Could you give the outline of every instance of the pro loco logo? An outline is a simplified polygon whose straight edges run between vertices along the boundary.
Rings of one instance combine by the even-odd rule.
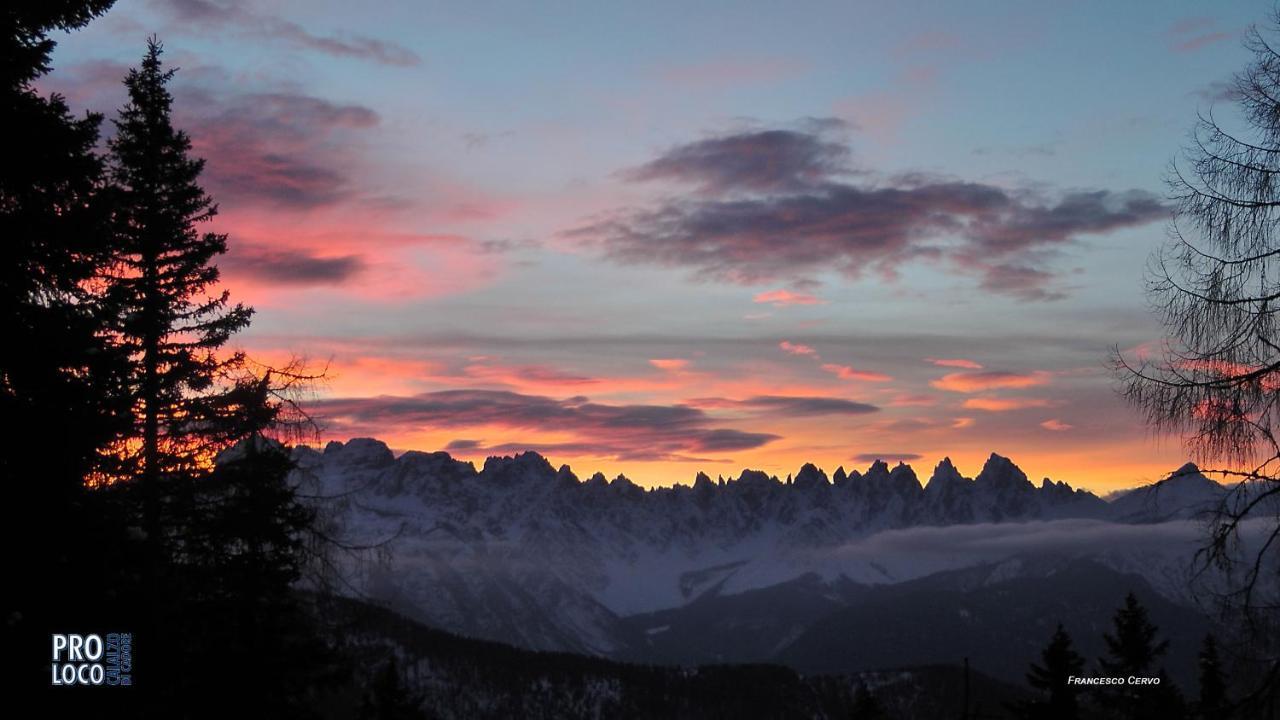
[[[96,685],[131,686],[132,658],[132,633],[107,633],[104,637],[98,634],[52,634],[52,647],[51,683],[55,686]]]

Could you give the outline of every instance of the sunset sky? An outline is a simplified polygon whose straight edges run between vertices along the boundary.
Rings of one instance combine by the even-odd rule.
[[[1271,8],[1264,2],[993,2],[723,3],[468,3],[191,0],[121,0],[105,18],[60,41],[45,89],[65,94],[75,108],[112,112],[123,103],[122,77],[156,32],[175,67],[176,116],[208,163],[203,182],[222,208],[214,229],[229,233],[231,252],[220,261],[227,288],[258,311],[252,328],[237,340],[253,356],[272,363],[297,353],[331,370],[313,405],[331,439],[374,435],[398,450],[444,450],[470,460],[532,448],[586,476],[598,469],[653,486],[755,468],[785,477],[804,462],[863,469],[875,458],[910,461],[924,479],[945,454],[970,476],[991,451],[1010,456],[1037,482],[1043,475],[1102,492],[1156,479],[1186,460],[1176,439],[1154,439],[1118,397],[1107,367],[1109,347],[1140,353],[1159,344],[1161,329],[1144,304],[1142,271],[1169,218],[1162,179],[1200,110],[1230,117],[1228,81],[1248,60],[1240,35]]]

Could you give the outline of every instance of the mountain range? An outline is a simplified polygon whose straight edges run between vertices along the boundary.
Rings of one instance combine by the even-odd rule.
[[[1145,597],[1188,638],[1208,626],[1188,591],[1189,561],[1198,537],[1196,518],[1219,503],[1228,490],[1187,464],[1164,481],[1106,499],[1048,478],[1034,485],[1011,460],[993,453],[972,480],[944,459],[923,485],[910,465],[875,462],[864,472],[837,469],[831,476],[809,463],[784,480],[750,469],[729,480],[698,474],[692,485],[645,489],[621,475],[611,480],[598,473],[584,480],[533,452],[487,459],[481,469],[443,453],[407,452],[398,456],[377,440],[357,439],[320,448],[297,448],[295,478],[303,493],[313,499],[329,532],[349,545],[377,548],[341,561],[351,594],[371,599],[428,626],[530,649],[564,651],[643,662],[778,662],[801,669],[843,672],[878,669],[902,663],[957,662],[984,633],[1021,640],[1016,652],[992,643],[979,668],[1014,681],[1059,620],[1096,636],[1129,589]],[[892,610],[917,606],[919,614],[902,638],[873,632],[910,619]],[[1055,598],[1088,589],[1087,612],[1072,612]],[[998,631],[1015,607],[1025,618],[1022,635]],[[938,599],[955,606],[955,612],[939,612]]]

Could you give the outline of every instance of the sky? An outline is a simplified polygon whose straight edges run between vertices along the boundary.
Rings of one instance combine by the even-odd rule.
[[[1010,457],[1028,473],[1103,492],[1159,479],[1187,459],[1178,439],[1154,437],[1118,396],[1108,352],[1139,354],[1159,345],[1163,331],[1143,295],[1146,262],[1166,237],[1169,212],[1164,180],[1199,112],[1230,113],[1229,80],[1249,59],[1241,34],[1271,10],[1265,2],[434,3],[223,0],[122,0],[103,18],[60,41],[44,89],[63,93],[75,108],[112,113],[124,103],[122,79],[156,33],[173,68],[176,119],[207,163],[202,181],[222,210],[208,228],[229,234],[229,252],[219,262],[227,289],[258,312],[236,344],[267,365],[300,356],[329,371],[310,402],[329,440],[372,435],[401,450],[441,451],[469,460],[533,449],[579,473],[625,474],[642,485],[664,485],[755,468],[784,477],[804,464],[863,469],[877,458],[911,463],[924,480],[944,455],[972,477],[992,451]]]

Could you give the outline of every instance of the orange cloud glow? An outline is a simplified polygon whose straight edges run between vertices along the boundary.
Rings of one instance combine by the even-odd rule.
[[[681,358],[655,358],[649,360],[649,364],[656,368],[666,371],[674,372],[684,370],[688,368],[690,364],[689,360]]]
[[[813,305],[826,304],[826,301],[810,294],[800,293],[780,289],[756,294],[753,298],[753,302],[763,304],[771,304],[777,307],[796,305]]]
[[[859,370],[847,365],[841,365],[828,363],[821,366],[823,370],[832,374],[844,380],[848,380],[874,382],[887,382],[893,379],[891,376],[876,372]]]
[[[965,408],[982,410],[992,412],[1001,412],[1032,408],[1053,407],[1053,401],[1040,398],[1008,398],[978,397],[966,399],[963,404]]]
[[[498,365],[482,362],[466,366],[462,373],[468,378],[508,385],[542,387],[587,386],[600,383],[600,379],[567,372],[546,366],[536,365]]]
[[[951,392],[972,393],[996,389],[1026,388],[1045,384],[1050,380],[1050,373],[1039,371],[1028,373],[1020,373],[996,371],[985,371],[981,372],[961,373],[948,374],[930,383],[933,387]]]
[[[934,396],[919,394],[901,394],[893,397],[888,404],[890,407],[925,407],[932,406],[937,404],[937,400]]]

